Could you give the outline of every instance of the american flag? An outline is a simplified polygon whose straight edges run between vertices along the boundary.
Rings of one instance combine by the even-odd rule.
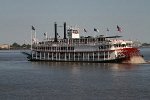
[[[117,31],[121,32],[121,28],[117,25]]]

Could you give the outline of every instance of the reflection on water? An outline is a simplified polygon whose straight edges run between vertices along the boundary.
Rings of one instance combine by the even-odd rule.
[[[91,69],[95,69],[95,70],[99,69],[102,70],[100,69],[113,70],[119,70],[117,71],[122,70],[130,70],[136,68],[136,65],[135,64],[127,63],[120,64],[116,63],[89,63],[75,62],[32,62],[32,64],[38,65],[40,67],[48,66],[51,67],[64,68],[68,68],[78,70],[81,68],[83,69],[84,68],[89,69],[87,68]]]

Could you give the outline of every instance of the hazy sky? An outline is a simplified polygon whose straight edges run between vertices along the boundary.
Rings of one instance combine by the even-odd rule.
[[[80,29],[81,35],[94,35],[92,36],[101,35],[121,35],[125,37],[123,38],[129,39],[138,40],[142,42],[146,42],[150,43],[150,0],[0,0],[0,44],[3,43],[14,43],[12,42],[24,43],[24,40],[26,43],[30,43],[30,39],[31,27],[32,24],[36,29],[38,38],[40,39],[44,38],[43,32],[48,32],[48,36],[53,37],[54,35],[54,29],[53,25],[55,21],[59,24],[57,25],[63,25],[63,22],[67,21],[67,25],[72,26],[77,25]],[[122,29],[122,33],[118,33],[116,27],[118,24]],[[60,36],[63,36],[63,30],[60,26],[58,32]],[[93,32],[93,28],[97,28],[101,31],[99,33],[95,33]],[[88,32],[86,33],[82,32],[84,27]],[[106,31],[107,28],[109,28],[109,32]]]

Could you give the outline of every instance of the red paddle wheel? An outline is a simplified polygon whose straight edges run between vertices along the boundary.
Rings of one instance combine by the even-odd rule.
[[[130,58],[136,56],[140,56],[140,50],[139,52],[138,48],[122,48],[124,49],[119,49],[118,52],[118,58],[122,58],[121,57],[126,59],[124,60],[130,60]]]

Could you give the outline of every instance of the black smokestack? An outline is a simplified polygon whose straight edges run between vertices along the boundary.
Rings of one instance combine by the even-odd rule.
[[[64,39],[66,39],[66,22],[64,22]]]
[[[54,42],[57,42],[57,33],[58,35],[57,30],[57,25],[55,21],[54,25],[55,35]]]

